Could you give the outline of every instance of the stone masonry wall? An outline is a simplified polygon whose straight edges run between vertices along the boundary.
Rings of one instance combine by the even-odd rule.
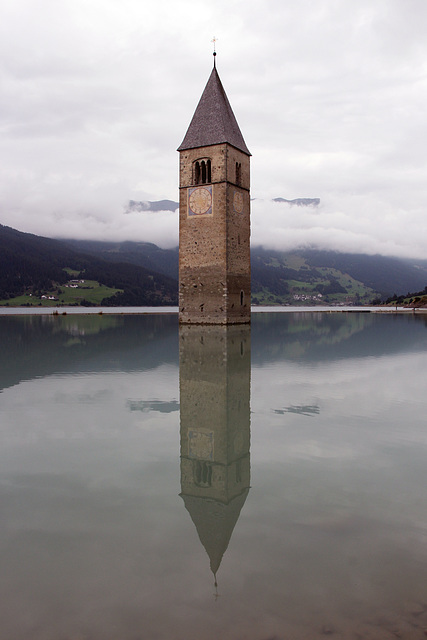
[[[180,237],[179,260],[180,323],[238,323],[250,321],[250,235],[249,156],[226,144],[183,151],[180,155]],[[212,189],[212,210],[201,215],[188,215],[189,188],[195,186],[194,162],[201,159],[211,159],[211,182],[199,185]]]

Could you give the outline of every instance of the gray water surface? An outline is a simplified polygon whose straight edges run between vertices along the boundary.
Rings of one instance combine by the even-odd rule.
[[[194,640],[272,640],[325,638],[424,638],[427,627],[427,326],[425,317],[360,313],[327,313],[254,314],[251,327],[179,329],[176,315],[102,316],[0,316],[0,638],[10,640]]]

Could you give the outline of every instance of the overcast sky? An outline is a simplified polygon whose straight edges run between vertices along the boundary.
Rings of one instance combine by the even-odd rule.
[[[427,258],[427,1],[421,0],[178,0],[3,0],[0,9],[0,135],[0,222],[20,230],[53,237],[147,240],[168,247],[178,244],[178,213],[124,213],[128,200],[178,200],[178,154],[176,150],[182,140],[212,68],[212,37],[217,36],[217,68],[251,154],[252,243],[284,249],[310,245],[352,251]],[[291,198],[320,197],[319,208],[303,208],[270,202],[275,197]]]

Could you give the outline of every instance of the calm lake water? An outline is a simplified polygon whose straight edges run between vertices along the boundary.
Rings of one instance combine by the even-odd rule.
[[[256,313],[251,328],[178,328],[177,315],[111,316],[0,316],[1,359],[0,364],[0,639],[10,640],[258,640],[426,638],[427,621],[427,317],[364,313],[301,313]]]

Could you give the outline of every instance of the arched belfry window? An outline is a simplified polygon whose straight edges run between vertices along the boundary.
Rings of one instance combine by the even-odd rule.
[[[211,183],[211,160],[207,158],[197,160],[193,164],[193,172],[194,184],[207,184]]]

